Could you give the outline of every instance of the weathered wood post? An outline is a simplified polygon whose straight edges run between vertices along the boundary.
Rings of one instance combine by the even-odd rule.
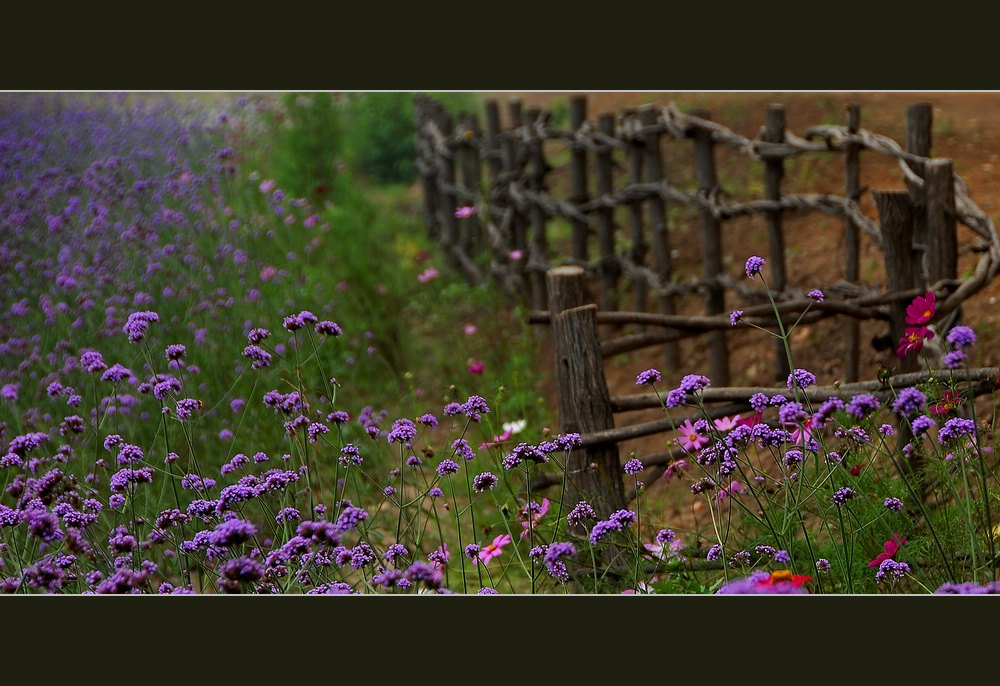
[[[907,290],[913,287],[914,277],[913,250],[914,213],[908,191],[873,191],[873,197],[877,207],[882,234],[888,287],[889,293]],[[906,326],[905,321],[907,302],[895,300],[890,307],[890,334],[894,349],[904,334]],[[900,361],[898,367],[899,372],[915,371],[918,367],[916,355],[910,354]]]
[[[940,158],[930,160],[924,164],[925,192],[927,203],[927,233],[928,243],[927,262],[930,285],[942,279],[957,279],[957,262],[956,211],[955,202],[953,160]]]
[[[513,262],[516,278],[520,281],[526,297],[531,293],[524,267],[528,253],[525,208],[519,207],[512,193],[509,189],[514,183],[514,179],[520,176],[525,164],[525,154],[518,138],[524,123],[522,103],[519,98],[513,98],[508,101],[508,112],[512,131],[503,139],[503,170],[508,188],[505,192],[505,196],[509,201],[513,212],[510,222],[510,249],[519,251],[523,258]]]
[[[475,205],[482,191],[481,159],[478,147],[481,143],[482,133],[475,115],[466,114],[461,117],[461,124],[459,148],[461,152],[462,181],[464,193],[463,204]],[[464,230],[461,236],[461,246],[468,256],[473,257],[483,246],[483,229],[479,215],[472,215],[464,219]]]
[[[602,206],[596,211],[598,236],[598,244],[600,257],[599,268],[601,283],[600,305],[603,311],[617,311],[617,285],[620,266],[617,261],[615,251],[614,222],[613,216],[614,208],[610,206]],[[597,193],[599,197],[611,196],[613,190],[613,173],[612,156],[613,148],[608,143],[602,143],[596,155],[596,173]],[[613,137],[615,130],[615,115],[605,112],[598,117],[598,131],[608,137]]]
[[[708,208],[702,207],[700,211],[702,227],[702,255],[707,283],[706,314],[722,314],[725,308],[724,290],[719,280],[723,272],[720,222]],[[695,127],[688,135],[694,138],[696,176],[699,194],[707,201],[718,185],[714,157],[714,142],[711,131],[701,127]],[[705,334],[709,342],[710,377],[715,386],[730,386],[726,332],[722,329],[716,329]],[[710,119],[710,113],[704,110],[692,110],[691,115],[706,120]]]
[[[913,208],[913,260],[914,264],[913,287],[926,288],[928,271],[926,263],[928,239],[927,228],[927,200],[925,187],[908,179],[907,186]],[[923,157],[929,157],[931,150],[933,108],[931,103],[925,102],[911,105],[906,109],[906,152]],[[908,162],[910,168],[919,178],[924,178],[925,163],[919,162]]]
[[[546,302],[546,275],[537,265],[546,263],[548,247],[546,231],[546,211],[538,201],[531,203],[530,213],[532,230],[529,265],[533,308],[539,310],[544,309]],[[541,109],[533,108],[526,112],[526,122],[528,133],[528,152],[531,165],[530,184],[531,190],[538,194],[544,193],[546,189],[545,177],[549,169],[544,156],[543,142],[535,128],[542,118]]]
[[[860,276],[859,227],[849,214],[845,219],[845,281],[852,284],[858,284]],[[861,191],[859,153],[862,147],[859,143],[848,143],[845,148],[845,191],[847,199],[857,203]],[[846,323],[846,340],[845,381],[852,382],[859,380],[859,354],[860,322],[851,316]],[[846,126],[849,134],[856,134],[860,127],[860,106],[854,102],[847,106]]]
[[[768,275],[768,284],[771,289],[779,292],[784,291],[787,284],[785,249],[782,222],[782,209],[767,212],[767,219],[770,257]],[[765,159],[765,195],[768,200],[781,201],[781,182],[784,175],[783,158],[778,157]],[[784,143],[785,121],[785,111],[782,105],[773,104],[768,106],[763,137],[764,141],[775,143]],[[775,368],[774,366],[775,381],[785,381],[790,373],[784,342],[775,337],[774,346]]]
[[[614,428],[610,395],[605,378],[596,321],[597,305],[583,305],[584,270],[577,266],[562,266],[547,270],[548,305],[551,318],[556,374],[560,432],[585,434]],[[617,444],[610,443],[577,448],[571,452],[566,466],[568,490],[563,499],[571,507],[580,500],[586,500],[602,518],[625,506],[624,481]]]
[[[499,106],[496,100],[489,99],[484,102],[486,117],[486,138],[484,144],[484,155],[486,159],[490,180],[493,187],[497,187],[503,168],[503,162],[500,147],[501,128]]]
[[[643,266],[648,246],[645,240],[644,229],[643,202],[641,198],[628,201],[632,241],[632,245],[629,257],[636,266]],[[629,171],[629,184],[636,185],[642,183],[643,175],[644,141],[636,138],[629,138],[627,150],[627,155]],[[633,308],[639,312],[645,312],[647,308],[647,285],[644,278],[638,277],[633,279]],[[637,115],[634,109],[625,110],[624,116],[627,122],[637,121]],[[636,332],[640,333],[644,331],[645,327],[639,323],[636,327]]]
[[[570,182],[570,196],[567,201],[578,207],[588,202],[589,198],[587,180],[587,149],[582,143],[576,142],[571,149]],[[589,224],[573,216],[570,220],[572,235],[572,257],[585,264],[589,259],[588,242]],[[579,135],[584,132],[587,121],[587,100],[585,96],[576,96],[570,100],[570,124],[574,134]]]
[[[653,251],[654,267],[657,278],[664,287],[670,286],[672,278],[672,263],[665,200],[659,195],[654,195],[648,199],[651,226],[650,235],[650,243]],[[661,184],[664,178],[664,167],[662,159],[660,141],[663,134],[654,130],[644,134],[644,175],[646,183]],[[680,366],[680,350],[677,341],[664,344],[665,369],[669,372],[676,371]],[[641,107],[639,113],[640,121],[644,127],[654,128],[658,122],[658,110],[652,105]],[[658,309],[661,314],[675,314],[674,297],[667,293],[662,293],[658,300]]]
[[[457,204],[455,195],[456,187],[454,148],[448,145],[452,138],[453,132],[453,121],[450,115],[441,110],[438,117],[438,126],[445,139],[446,150],[439,151],[438,158],[439,218],[441,226],[440,246],[447,262],[453,268],[461,266],[453,250],[458,245],[459,229],[455,212]]]
[[[423,210],[426,226],[426,235],[429,240],[438,241],[441,232],[438,214],[439,210],[438,205],[439,191],[437,185],[437,167],[433,141],[426,128],[432,125],[433,100],[423,95],[417,95],[414,100],[414,112],[417,129],[415,144],[417,151],[416,167],[421,179],[423,190]]]

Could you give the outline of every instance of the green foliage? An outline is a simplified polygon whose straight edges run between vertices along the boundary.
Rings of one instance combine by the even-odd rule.
[[[376,183],[412,182],[416,178],[414,141],[415,127],[413,108],[413,93],[363,93],[349,95],[346,102],[346,116],[347,156],[352,165],[360,173]]]
[[[342,113],[331,93],[318,92],[305,94],[287,93],[281,98],[282,108],[266,111],[266,121],[270,129],[273,175],[287,192],[316,201],[329,197],[336,201],[338,191],[344,184],[339,178],[343,170],[338,167],[344,152],[344,137],[342,127]]]

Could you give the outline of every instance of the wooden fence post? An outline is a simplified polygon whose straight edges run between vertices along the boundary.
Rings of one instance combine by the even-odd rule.
[[[482,191],[481,161],[478,146],[481,142],[482,134],[475,115],[465,113],[461,119],[461,131],[460,140],[462,179],[464,190],[467,194],[463,201],[475,205]],[[483,231],[481,221],[478,215],[471,215],[463,220],[465,229],[462,233],[461,244],[467,255],[473,258],[483,246]]]
[[[416,145],[418,151],[417,166],[420,175],[423,188],[423,212],[426,224],[426,235],[429,240],[435,241],[440,238],[439,210],[438,206],[439,192],[437,185],[437,173],[436,155],[433,148],[433,142],[424,129],[433,121],[432,113],[435,102],[426,96],[417,95],[414,100],[414,111],[417,128]]]
[[[439,216],[442,228],[440,240],[440,246],[450,267],[458,267],[460,264],[453,250],[458,244],[459,227],[455,215],[456,206],[455,189],[455,170],[454,149],[450,147],[446,154],[438,154],[438,186],[440,193],[438,205],[440,209]],[[453,120],[446,112],[440,111],[438,119],[439,129],[448,141],[452,138],[453,131]]]
[[[598,222],[599,270],[602,285],[600,297],[600,304],[603,311],[617,311],[617,285],[620,268],[616,258],[615,247],[613,206],[602,206],[596,212]],[[597,163],[596,170],[597,196],[602,197],[611,195],[613,191],[612,147],[604,144],[596,156]],[[610,113],[603,113],[598,120],[598,130],[606,136],[613,137],[615,130],[615,116]]]
[[[778,209],[767,213],[770,262],[768,273],[768,286],[774,290],[781,292],[786,288],[787,282],[784,239],[782,225],[782,210]],[[786,122],[784,106],[773,104],[768,106],[763,137],[764,142],[783,143]],[[768,200],[781,201],[781,183],[784,173],[782,158],[765,160],[765,195]],[[785,381],[790,373],[784,342],[776,337],[774,341],[774,355],[775,359],[774,378],[778,381]]]
[[[664,287],[669,286],[672,280],[672,263],[665,200],[656,194],[648,199],[651,225],[650,241],[653,252],[654,267],[657,278]],[[664,174],[660,143],[662,134],[656,130],[644,134],[644,176],[647,183],[659,184],[663,182]],[[665,368],[669,373],[680,368],[680,350],[677,341],[664,344],[664,354]],[[651,104],[639,109],[640,121],[644,127],[652,127],[658,123],[658,110]],[[660,313],[671,315],[675,313],[674,297],[665,293],[659,296],[658,307]]]
[[[486,126],[485,155],[492,188],[497,186],[503,169],[503,163],[500,148],[500,139],[501,131],[499,107],[497,101],[493,99],[485,100]]]
[[[719,280],[723,273],[720,222],[707,208],[700,208],[702,228],[702,253],[707,283],[706,315],[724,313],[724,291]],[[693,132],[694,143],[696,175],[699,193],[707,200],[718,186],[714,158],[714,143],[711,132],[697,126]],[[726,335],[724,330],[713,330],[706,334],[709,343],[710,375],[713,384],[717,386],[729,386],[730,381]],[[710,119],[710,113],[703,110],[692,110],[691,115],[706,120]]]
[[[912,244],[913,240],[914,213],[908,191],[873,191],[873,197],[877,207],[883,240],[888,287],[889,293],[911,289],[914,281],[914,270]],[[890,310],[890,334],[894,350],[899,340],[903,337],[905,328],[905,313],[908,303],[901,301],[892,302]],[[916,355],[912,353],[900,361],[898,368],[900,372],[914,371],[918,368]]]
[[[514,271],[524,290],[525,298],[530,293],[530,289],[524,267],[528,256],[528,249],[526,233],[526,216],[517,205],[509,187],[516,185],[516,180],[522,178],[525,163],[523,158],[524,153],[516,135],[508,135],[503,142],[504,175],[509,177],[506,183],[508,189],[505,194],[509,201],[513,212],[510,223],[510,249],[520,251],[522,258],[514,262]],[[511,98],[508,102],[508,112],[512,130],[517,133],[523,125],[522,102],[517,98]]]
[[[855,284],[859,283],[860,258],[859,235],[859,228],[849,214],[845,219],[845,279],[848,283]],[[847,199],[857,202],[861,191],[859,153],[862,145],[855,143],[848,143],[845,149],[845,191]],[[847,322],[845,374],[846,381],[853,382],[859,380],[859,354],[860,322],[851,316]],[[860,127],[860,106],[854,102],[847,106],[847,128],[849,133],[856,134]]]
[[[644,235],[643,203],[641,199],[628,201],[632,240],[632,246],[629,257],[638,268],[644,265],[647,248]],[[638,139],[632,138],[628,143],[627,154],[630,184],[637,185],[642,183],[643,175],[644,142]],[[647,285],[644,278],[639,277],[633,279],[633,306],[636,311],[645,312],[647,308]],[[624,116],[627,121],[636,121],[636,115],[635,109],[625,110]],[[646,328],[641,324],[636,326],[635,331],[641,334]]]
[[[913,207],[913,252],[914,272],[913,287],[926,288],[928,271],[926,263],[928,242],[927,225],[927,205],[926,188],[907,180],[907,185]],[[906,152],[923,157],[929,157],[931,149],[931,134],[933,110],[931,102],[911,104],[906,111]],[[908,163],[913,172],[923,179],[924,176],[924,163]]]
[[[942,279],[957,279],[957,260],[956,213],[954,189],[954,176],[952,160],[940,158],[927,161],[925,165],[925,188],[927,203],[928,265],[929,279],[931,284]]]
[[[546,211],[539,202],[532,202],[530,211],[532,230],[532,236],[529,262],[532,263],[529,277],[531,282],[533,307],[538,311],[546,307],[546,274],[537,266],[546,263],[548,248],[546,232]],[[533,108],[526,112],[526,122],[529,133],[528,151],[531,164],[530,189],[536,193],[544,193],[546,189],[545,180],[548,168],[544,155],[543,142],[538,136],[534,126],[541,120],[541,109]]]
[[[570,180],[571,184],[570,195],[568,201],[578,207],[588,202],[589,198],[587,183],[587,148],[580,144],[572,146],[571,153]],[[588,248],[589,224],[576,218],[571,218],[572,238],[572,257],[585,264],[589,259]],[[585,96],[576,96],[570,100],[570,125],[574,133],[580,132],[587,120],[586,108],[587,100]]]
[[[571,306],[583,302],[583,269],[575,266],[562,266],[548,270],[547,277],[556,371],[560,429],[562,433],[586,434],[613,428],[614,424],[610,395],[605,378],[596,321],[597,305]],[[617,443],[609,443],[578,448],[570,453],[567,464],[567,492],[563,497],[570,508],[580,500],[586,500],[602,518],[625,507],[623,474]]]

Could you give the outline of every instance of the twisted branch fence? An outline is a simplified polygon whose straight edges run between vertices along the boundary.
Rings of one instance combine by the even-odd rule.
[[[844,125],[812,126],[799,136],[786,128],[784,107],[771,105],[757,137],[739,135],[701,111],[683,113],[674,105],[648,105],[588,120],[584,96],[569,100],[569,130],[552,127],[552,113],[523,108],[518,99],[508,102],[509,129],[502,130],[499,103],[487,100],[485,132],[474,115],[462,115],[456,123],[435,100],[419,96],[416,107],[418,168],[424,188],[424,211],[429,238],[438,241],[447,260],[475,283],[494,278],[532,303],[528,322],[552,325],[561,430],[582,432],[585,443],[568,467],[579,476],[574,488],[615,508],[625,502],[616,442],[647,432],[669,430],[668,426],[614,428],[614,413],[636,408],[649,400],[610,398],[602,366],[604,358],[650,346],[662,346],[667,370],[679,369],[678,340],[705,336],[715,397],[730,404],[712,409],[725,414],[744,407],[755,389],[730,388],[727,294],[743,303],[744,319],[766,329],[800,320],[806,324],[834,316],[846,318],[845,390],[859,379],[859,320],[887,320],[893,342],[903,335],[906,303],[930,289],[938,296],[938,317],[954,324],[964,301],[984,288],[1000,270],[1000,238],[990,217],[975,204],[950,160],[931,158],[931,104],[919,102],[906,109],[906,146],[860,127],[860,107],[849,105]],[[827,297],[819,304],[788,284],[784,219],[814,213],[842,219],[844,232],[843,275],[837,282],[818,284]],[[769,294],[725,273],[722,256],[724,224],[740,217],[762,218],[767,225]],[[844,194],[782,193],[785,161],[800,155],[843,155]],[[764,197],[734,203],[719,182],[714,150],[721,145],[764,166]],[[703,277],[679,280],[671,243],[670,208],[690,207],[698,216]],[[872,191],[861,185],[861,151],[896,160],[907,189]],[[696,187],[684,189],[666,179],[663,142],[691,147]],[[886,284],[866,284],[859,278],[862,235],[884,255]],[[970,250],[981,255],[970,277],[958,279],[958,222],[970,229],[979,241]],[[703,316],[678,315],[678,299],[693,296],[704,299]],[[552,243],[548,230],[556,218],[569,224],[568,247]],[[784,380],[790,370],[779,340],[774,351],[775,379]],[[919,382],[910,359],[899,363],[897,386]],[[569,171],[569,192],[563,198],[553,191],[552,173]],[[633,311],[617,311],[624,280],[631,288]],[[877,209],[878,222],[865,214],[859,203],[867,192]],[[974,370],[985,389],[994,370]],[[608,337],[626,323],[637,327],[634,333]],[[552,167],[548,160],[567,156],[569,169]],[[470,205],[477,213],[459,220],[455,210]],[[672,459],[669,452],[645,461],[651,466]],[[767,302],[768,294],[777,304],[777,314]],[[585,305],[590,290],[597,305]],[[560,143],[567,155],[550,151]]]

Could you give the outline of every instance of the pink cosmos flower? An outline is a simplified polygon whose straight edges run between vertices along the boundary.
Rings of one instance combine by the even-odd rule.
[[[483,449],[497,446],[507,440],[513,435],[522,432],[526,425],[526,420],[523,419],[512,422],[506,422],[502,425],[503,433],[493,436],[492,442],[484,442],[478,448]]]
[[[679,476],[687,469],[688,465],[686,461],[682,459],[680,459],[669,464],[665,469],[663,477],[668,482],[674,478]]]
[[[435,279],[439,276],[439,272],[433,267],[429,267],[417,276],[418,281],[422,283],[426,283],[431,281]]]
[[[475,565],[481,562],[485,566],[488,562],[502,553],[502,548],[511,542],[511,536],[508,534],[504,534],[495,538],[492,543],[484,547],[479,551],[478,555],[474,560]]]
[[[732,481],[728,487],[720,487],[716,495],[716,498],[721,501],[723,499],[730,496],[746,492],[746,488],[738,481]]]
[[[698,451],[710,441],[709,437],[699,434],[693,425],[690,419],[686,419],[684,423],[677,427],[677,431],[681,436],[674,440],[683,448],[688,451]]]
[[[436,551],[441,556],[432,561],[432,568],[436,571],[442,571],[450,559],[450,552],[448,551],[447,544],[443,543]]]
[[[621,592],[621,594],[631,595],[634,594],[653,594],[655,591],[651,584],[655,583],[660,580],[655,576],[650,579],[649,584],[641,580],[638,581],[635,589],[626,589]]]
[[[536,528],[541,518],[549,511],[550,502],[547,498],[543,498],[541,505],[538,509],[532,508],[532,513],[530,521],[531,528]],[[519,537],[524,538],[529,535],[529,521],[526,515],[526,508],[521,508],[519,514],[523,519],[521,525],[524,529]]]
[[[477,213],[477,209],[473,206],[462,206],[455,209],[455,217],[461,219],[469,217],[474,215]]]
[[[785,423],[784,425],[791,433],[792,440],[796,445],[801,446],[808,442],[812,437],[812,431],[814,424],[812,417],[807,417],[801,424],[791,423]]]
[[[741,415],[735,415],[731,417],[722,417],[714,420],[714,424],[716,429],[722,432],[728,432],[740,424]]]

